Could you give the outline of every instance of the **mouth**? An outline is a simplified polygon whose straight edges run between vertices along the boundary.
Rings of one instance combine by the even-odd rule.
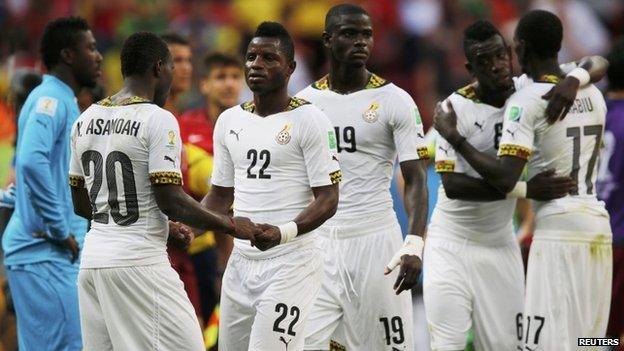
[[[266,79],[266,76],[262,74],[258,73],[250,73],[248,76],[248,81],[251,82],[257,82],[262,81]]]
[[[368,56],[368,52],[364,51],[354,51],[351,56],[359,58],[367,58]]]

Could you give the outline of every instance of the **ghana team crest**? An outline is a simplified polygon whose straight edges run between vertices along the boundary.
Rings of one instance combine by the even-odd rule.
[[[289,123],[284,126],[284,128],[277,134],[276,139],[277,143],[281,145],[284,145],[288,144],[291,139],[291,136],[290,131],[292,127],[292,123]]]
[[[371,104],[367,110],[361,115],[365,122],[372,123],[377,122],[379,114],[378,112],[379,106],[379,104],[375,102]]]

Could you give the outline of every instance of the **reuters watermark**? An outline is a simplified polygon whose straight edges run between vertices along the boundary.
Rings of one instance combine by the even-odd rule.
[[[619,346],[621,341],[617,338],[578,338],[577,341],[577,346],[582,347],[586,347],[607,346]]]

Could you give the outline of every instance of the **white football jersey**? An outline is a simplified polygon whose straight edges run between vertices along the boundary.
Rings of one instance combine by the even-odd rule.
[[[336,222],[343,219],[361,218],[365,216],[391,210],[393,205],[389,189],[393,172],[393,166],[398,154],[399,162],[427,158],[427,146],[424,139],[424,132],[419,112],[412,98],[403,90],[373,73],[365,89],[344,95],[331,90],[326,76],[300,92],[296,95],[309,101],[324,111],[333,124],[337,139],[337,147],[343,178],[341,185],[339,204],[337,214],[329,221]]]
[[[438,201],[434,210],[429,227],[428,235],[467,239],[478,242],[492,244],[513,240],[512,219],[516,203],[516,199],[507,199],[489,202],[481,202],[450,199],[446,196],[443,185],[439,184]],[[477,98],[473,86],[469,85],[450,95],[447,99],[452,105],[457,116],[457,129],[477,150],[491,155],[496,156],[502,132],[504,107],[499,108],[480,102]],[[468,163],[461,155],[457,154],[450,144],[439,135],[436,143],[435,170],[440,173],[451,172],[463,173],[474,178],[483,178]]]
[[[606,112],[606,104],[600,91],[592,84],[578,90],[574,104],[564,120],[551,125],[547,123],[544,113],[548,102],[541,97],[558,81],[557,77],[546,76],[513,94],[507,102],[502,136],[498,156],[511,155],[529,160],[529,177],[548,169],[555,169],[558,175],[567,175],[578,181],[578,191],[571,192],[567,197],[546,202],[535,202],[537,217],[558,213],[578,211],[605,214],[604,204],[596,199],[595,186],[597,162],[604,128]]]
[[[70,184],[77,186],[84,184],[89,191],[93,213],[90,230],[86,236],[81,259],[81,268],[136,266],[168,262],[166,247],[168,232],[168,218],[156,205],[152,184],[181,184],[180,160],[181,140],[177,121],[172,114],[144,99],[133,97],[120,104],[114,104],[108,98],[90,106],[75,122],[72,129],[70,176]]]
[[[292,98],[286,111],[264,117],[254,114],[254,104],[250,102],[235,106],[223,112],[218,119],[214,131],[214,167],[211,181],[213,185],[225,187],[234,187],[235,194],[234,205],[234,215],[249,217],[253,222],[278,225],[291,221],[314,200],[311,188],[325,186],[338,183],[341,177],[340,169],[335,155],[336,143],[333,127],[325,115],[318,108],[304,100]],[[305,234],[288,243],[269,250],[274,255],[297,245],[297,241],[304,240],[312,235]],[[258,256],[259,250],[250,246],[249,242],[236,239],[234,244],[245,253]]]

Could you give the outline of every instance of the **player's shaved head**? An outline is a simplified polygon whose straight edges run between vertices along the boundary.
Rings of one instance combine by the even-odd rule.
[[[533,10],[522,17],[519,22],[515,32],[516,40],[520,41],[524,41],[528,51],[534,54],[539,58],[545,59],[550,58],[556,58],[561,48],[563,36],[563,28],[560,19],[554,14],[550,12],[542,10]]]
[[[334,6],[327,12],[325,20],[325,31],[329,33],[333,30],[340,21],[341,16],[346,15],[364,15],[369,16],[366,10],[359,6],[351,4],[340,4],[335,6]]]
[[[257,28],[254,34],[254,38],[258,37],[269,38],[275,38],[279,40],[281,50],[285,55],[290,62],[294,61],[294,44],[292,38],[288,32],[282,24],[275,22],[267,21],[261,23]]]
[[[496,36],[500,36],[502,39],[502,36],[498,30],[491,22],[484,20],[478,20],[469,26],[464,30],[463,47],[465,55],[467,60],[471,60],[473,55],[472,49],[475,44],[478,44],[488,40]]]

